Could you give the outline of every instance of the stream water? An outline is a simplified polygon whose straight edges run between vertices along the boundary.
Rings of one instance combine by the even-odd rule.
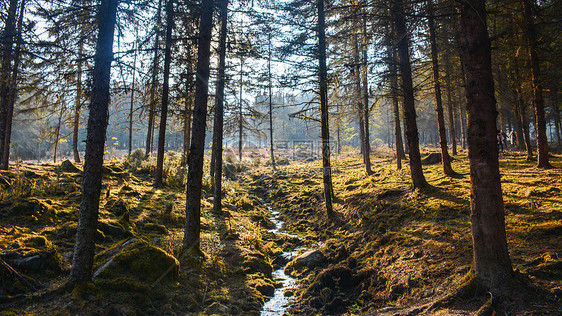
[[[261,312],[261,316],[282,316],[291,303],[293,297],[287,297],[284,295],[285,289],[296,288],[296,279],[284,273],[285,264],[284,264],[273,272],[272,276],[274,280],[280,282],[281,286],[275,289],[274,294],[264,305]],[[268,207],[271,214],[270,220],[275,224],[275,228],[268,230],[273,233],[285,235],[298,238],[298,236],[280,231],[284,223],[279,217],[279,211],[273,211],[269,205]],[[284,258],[283,262],[289,262],[296,256],[300,248],[297,248],[282,254]]]

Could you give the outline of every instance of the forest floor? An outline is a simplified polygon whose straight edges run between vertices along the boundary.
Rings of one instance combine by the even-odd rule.
[[[179,166],[180,157],[171,153],[166,158],[164,188],[153,188],[152,183],[153,163],[134,158],[110,161],[105,167],[94,271],[98,272],[89,287],[71,291],[62,286],[70,269],[80,197],[81,172],[65,164],[22,164],[0,175],[0,315],[43,314],[134,315],[139,314],[258,315],[263,304],[278,285],[271,272],[285,263],[278,260],[281,253],[298,248],[301,252],[319,247],[321,259],[307,265],[289,264],[299,286],[285,291],[295,302],[286,313],[297,315],[359,315],[363,314],[400,315],[415,314],[468,315],[476,313],[490,296],[477,291],[460,296],[432,309],[425,309],[426,304],[455,291],[469,272],[472,258],[469,202],[470,180],[467,154],[456,155],[452,165],[458,176],[444,177],[438,164],[424,166],[424,173],[431,187],[422,191],[411,191],[408,168],[397,171],[391,152],[377,151],[372,157],[374,174],[368,177],[359,158],[341,155],[332,161],[336,217],[331,219],[326,216],[323,206],[321,165],[319,161],[304,163],[283,161],[275,173],[259,159],[237,163],[230,159],[225,163],[224,213],[213,215],[209,176],[204,177],[202,209],[202,255],[184,254],[181,246],[185,216],[185,170]],[[513,267],[525,286],[523,291],[501,301],[501,310],[510,315],[562,315],[562,155],[550,157],[555,169],[543,170],[534,168],[535,163],[516,152],[503,152],[500,156],[508,245]],[[280,212],[286,234],[276,234],[269,231],[273,226],[269,207]]]

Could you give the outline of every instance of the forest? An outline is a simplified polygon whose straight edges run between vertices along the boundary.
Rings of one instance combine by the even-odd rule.
[[[558,0],[108,0],[0,0],[0,315],[562,315],[562,126],[559,94],[562,54],[562,2]]]

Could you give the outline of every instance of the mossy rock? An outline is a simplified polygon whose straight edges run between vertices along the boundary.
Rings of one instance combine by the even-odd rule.
[[[265,260],[264,256],[258,253],[249,253],[245,258],[243,264],[243,269],[248,273],[253,273],[260,272],[266,275],[271,275],[273,269],[272,265]]]
[[[97,255],[94,261],[97,263],[93,278],[110,279],[126,276],[145,282],[152,283],[158,280],[167,281],[177,281],[179,277],[179,261],[171,255],[141,239],[131,239],[117,244],[113,247]]]
[[[169,230],[164,225],[160,224],[152,223],[153,222],[148,222],[144,224],[143,228],[146,230],[152,231],[158,233],[166,235],[169,234]]]
[[[68,160],[64,160],[61,164],[59,170],[63,172],[76,173],[81,171],[80,169],[75,166],[72,162]]]
[[[122,199],[120,198],[116,200],[113,199],[108,201],[104,206],[106,210],[117,216],[121,216],[126,213],[129,212],[129,208],[128,204]]]

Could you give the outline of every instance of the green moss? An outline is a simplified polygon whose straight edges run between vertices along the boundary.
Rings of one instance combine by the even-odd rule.
[[[179,264],[178,260],[163,250],[159,248],[152,246],[143,240],[130,240],[125,243],[120,243],[96,256],[97,268],[100,268],[107,264],[108,266],[99,273],[97,277],[108,279],[123,276],[130,276],[142,281],[149,282],[154,282],[160,279],[168,281],[176,281],[179,277]]]

